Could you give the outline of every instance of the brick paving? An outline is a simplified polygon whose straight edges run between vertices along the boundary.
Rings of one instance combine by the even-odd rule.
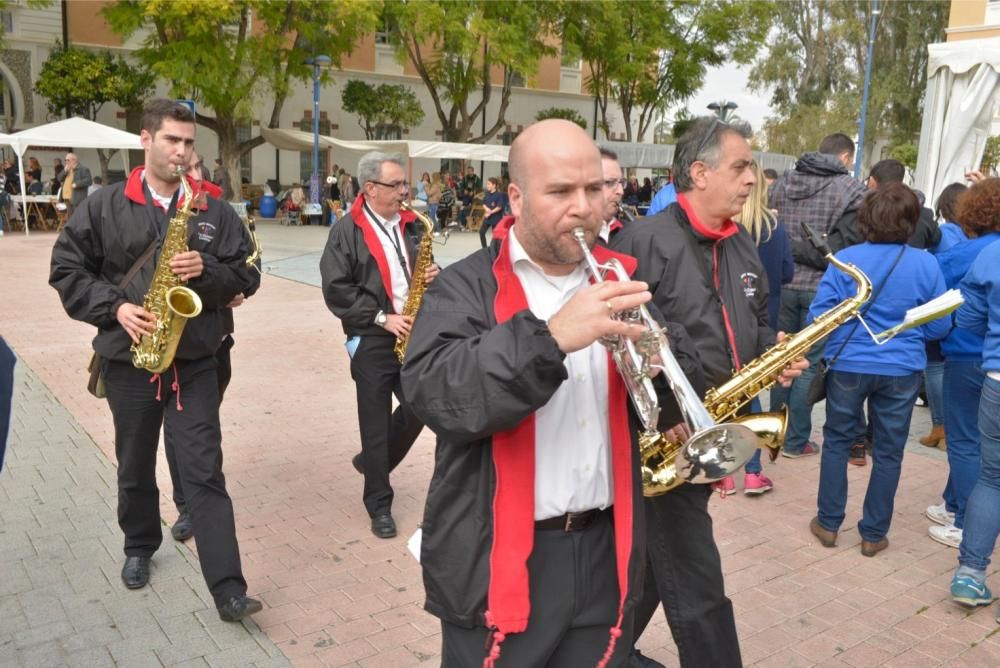
[[[120,585],[121,539],[116,523],[111,419],[107,407],[84,390],[91,327],[68,320],[46,280],[52,234],[7,235],[0,240],[0,330],[20,357],[14,425],[0,491],[0,665],[260,665],[401,667],[439,664],[438,621],[422,610],[421,571],[404,544],[418,524],[433,460],[433,437],[426,431],[393,477],[400,537],[386,542],[372,537],[360,498],[361,480],[348,463],[359,447],[355,400],[342,331],[316,290],[316,262],[327,232],[322,228],[287,228],[266,222],[259,226],[267,267],[260,292],[238,311],[233,381],[222,409],[226,470],[250,592],[265,601],[265,610],[245,625],[219,623],[191,550],[167,539],[155,558],[151,588],[129,593]],[[872,559],[861,557],[856,526],[869,469],[850,467],[851,496],[838,548],[823,549],[806,527],[814,513],[819,458],[785,459],[764,466],[777,488],[763,497],[736,496],[711,502],[729,592],[735,604],[745,663],[749,666],[1000,666],[1000,644],[992,606],[971,612],[951,604],[947,589],[958,552],[927,539],[923,508],[938,501],[946,470],[943,453],[914,444],[928,426],[927,409],[917,408],[897,499],[889,549]],[[639,644],[645,653],[673,667],[679,662],[665,621],[659,614]],[[437,252],[444,264],[478,247],[478,235],[460,234]],[[161,512],[167,524],[175,518],[165,466],[160,466]],[[821,428],[822,412],[818,409],[813,427]]]

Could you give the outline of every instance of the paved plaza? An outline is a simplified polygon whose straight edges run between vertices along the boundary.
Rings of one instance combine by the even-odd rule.
[[[0,474],[0,666],[339,666],[400,668],[439,665],[439,622],[424,610],[420,568],[405,546],[417,526],[433,462],[434,436],[426,430],[393,477],[398,538],[383,541],[372,536],[361,498],[362,480],[349,463],[360,448],[354,391],[341,326],[326,308],[319,290],[318,262],[327,228],[282,226],[266,221],[258,224],[266,270],[259,293],[236,311],[234,376],[222,408],[225,472],[235,508],[240,546],[250,594],[264,601],[265,610],[240,625],[220,622],[197,566],[194,541],[181,545],[171,540],[168,527],[176,517],[162,453],[159,474],[165,540],[154,559],[150,587],[128,592],[119,581],[123,545],[116,519],[115,463],[110,410],[85,390],[92,327],[68,319],[47,280],[52,233],[8,234],[0,240],[0,331],[18,356],[12,428],[5,469]],[[808,531],[814,509],[820,458],[784,459],[764,466],[776,489],[761,497],[734,496],[710,502],[729,593],[734,602],[746,666],[1000,666],[1000,639],[993,606],[968,612],[950,602],[948,587],[958,552],[928,539],[923,509],[938,501],[947,471],[944,453],[915,443],[929,429],[928,409],[916,408],[887,549],[873,558],[861,557],[856,525],[870,468],[849,467],[851,493],[845,526],[836,549],[823,549]],[[679,662],[665,620],[659,613],[639,644],[644,653],[673,667]],[[437,249],[441,264],[452,262],[479,247],[478,235],[462,232]],[[817,409],[813,428],[819,441],[823,412]]]

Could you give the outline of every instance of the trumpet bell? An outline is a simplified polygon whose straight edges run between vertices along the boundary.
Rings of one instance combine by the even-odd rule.
[[[751,428],[739,423],[725,423],[705,428],[693,435],[675,457],[676,475],[683,481],[698,484],[710,483],[720,480],[737,471],[748,461],[758,446],[758,437]]]

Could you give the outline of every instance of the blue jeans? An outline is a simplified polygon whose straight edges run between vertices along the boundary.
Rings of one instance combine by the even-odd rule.
[[[808,389],[815,375],[815,368],[824,353],[825,339],[812,346],[806,355],[810,365],[799,377],[794,380],[790,388],[784,388],[777,385],[771,390],[771,410],[777,410],[783,405],[789,405],[789,414],[784,449],[789,452],[800,453],[809,440],[812,428],[811,416],[812,407],[807,400]],[[815,291],[811,291],[783,288],[781,296],[781,307],[779,315],[779,330],[790,334],[799,331],[805,327],[810,305],[815,296]]]
[[[897,376],[862,374],[830,370],[827,380],[826,417],[817,503],[819,524],[829,531],[838,531],[844,520],[848,489],[847,466],[848,451],[856,440],[858,420],[867,398],[871,411],[873,434],[872,469],[858,530],[864,540],[875,542],[884,537],[889,531],[905,445],[908,435],[914,402],[920,387],[920,373]]]
[[[938,426],[944,424],[944,401],[943,388],[944,362],[928,362],[926,369],[924,373],[926,393],[932,420],[932,425]]]
[[[945,431],[947,435],[949,472],[947,483],[942,495],[948,511],[955,513],[955,526],[963,529],[966,504],[980,473],[980,437],[978,425],[978,413],[981,393],[985,375],[979,362],[945,360],[943,382],[944,398],[948,408],[944,416]]]
[[[438,203],[428,203],[428,214],[430,218],[433,222],[435,231],[440,230],[440,225],[437,216]]]
[[[744,472],[750,474],[758,474],[762,472],[761,457],[761,449],[757,448],[752,456],[744,466]],[[758,413],[762,411],[762,406],[759,397],[755,397],[751,403],[751,413]]]
[[[983,384],[978,416],[978,424],[981,435],[981,473],[967,501],[963,534],[959,557],[959,575],[970,575],[982,583],[985,579],[986,572],[1000,529],[1000,382],[987,377]]]

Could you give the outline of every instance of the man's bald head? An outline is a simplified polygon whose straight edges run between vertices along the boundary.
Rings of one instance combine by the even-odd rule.
[[[519,134],[512,144],[508,159],[508,171],[512,183],[524,187],[531,176],[532,170],[538,163],[537,158],[541,155],[551,156],[561,150],[573,147],[588,146],[592,148],[595,161],[600,162],[599,149],[587,133],[578,125],[572,122],[560,119],[547,119],[533,124]]]

